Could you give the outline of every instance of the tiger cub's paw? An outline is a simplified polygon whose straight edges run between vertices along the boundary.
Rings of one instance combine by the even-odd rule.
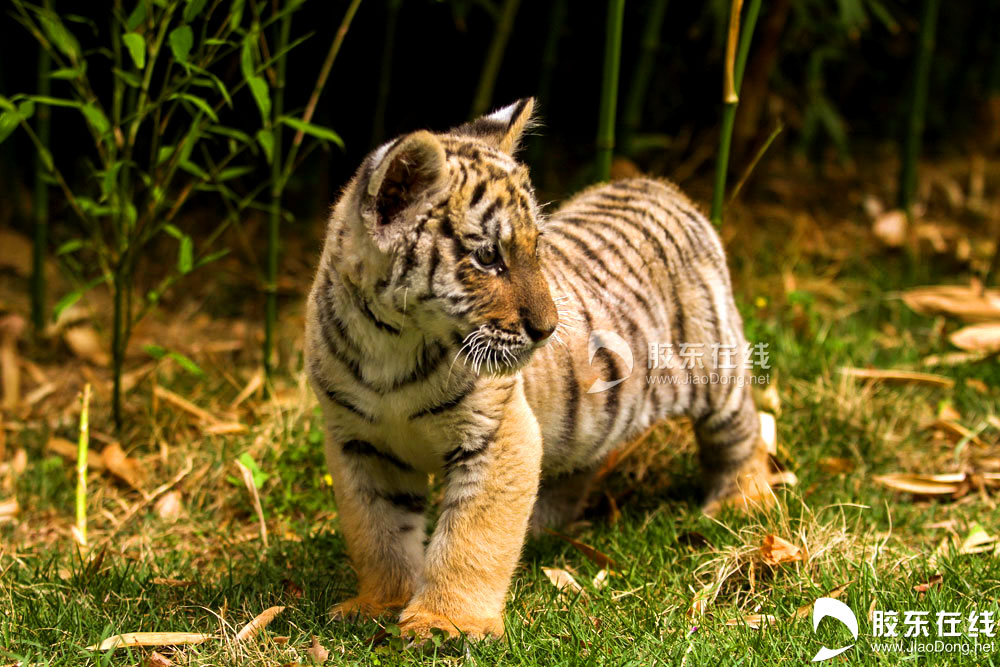
[[[405,602],[389,603],[379,601],[369,597],[357,596],[333,606],[329,612],[333,621],[340,621],[353,622],[372,619],[391,613],[396,613],[405,606]]]
[[[770,474],[770,465],[765,445],[762,441],[757,450],[741,467],[722,478],[717,478],[710,481],[706,501],[702,508],[707,515],[717,514],[722,508],[727,507],[749,512],[770,507],[777,500],[769,482]]]
[[[504,634],[503,618],[499,616],[492,618],[479,618],[459,616],[449,617],[422,610],[408,609],[403,612],[399,622],[402,637],[413,639],[415,644],[431,638],[434,628],[442,631],[452,638],[463,637],[475,640],[491,638],[501,638]]]

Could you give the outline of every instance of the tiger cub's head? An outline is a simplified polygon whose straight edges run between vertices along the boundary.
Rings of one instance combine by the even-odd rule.
[[[465,363],[478,372],[501,374],[522,368],[536,348],[544,344],[558,325],[557,311],[538,262],[539,214],[527,168],[513,157],[523,131],[530,126],[533,100],[528,98],[444,133],[420,131],[398,137],[369,154],[333,211],[329,236],[335,266],[365,301],[371,313],[397,329],[417,328],[424,335],[458,345]]]

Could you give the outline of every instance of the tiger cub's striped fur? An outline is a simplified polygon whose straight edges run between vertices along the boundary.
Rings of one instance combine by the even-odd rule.
[[[325,414],[327,459],[334,482],[341,525],[359,581],[358,596],[335,607],[335,616],[372,616],[400,608],[402,630],[426,636],[433,627],[474,637],[503,634],[502,605],[532,514],[536,528],[571,517],[593,468],[612,447],[662,417],[684,413],[695,419],[710,502],[764,492],[763,459],[749,387],[645,384],[637,375],[598,393],[588,393],[599,373],[609,380],[623,376],[619,362],[604,348],[588,354],[593,332],[614,332],[639,353],[651,342],[743,342],[740,319],[733,304],[722,250],[714,231],[673,186],[643,178],[592,188],[572,200],[542,226],[526,168],[511,157],[531,116],[532,100],[524,100],[446,133],[415,132],[388,143],[367,157],[332,211],[320,267],[307,306],[306,367]],[[424,517],[429,473],[444,479],[444,500],[434,533],[425,547]]]

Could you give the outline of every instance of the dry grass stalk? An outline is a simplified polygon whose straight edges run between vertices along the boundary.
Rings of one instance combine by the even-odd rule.
[[[249,640],[255,637],[262,630],[280,613],[286,608],[283,606],[274,606],[265,610],[239,630],[236,636],[236,641],[240,642]]]
[[[254,509],[258,519],[260,530],[260,535],[264,548],[268,549],[268,533],[265,519],[257,488],[254,481],[252,472],[241,462],[238,460],[235,462],[241,473],[242,478],[247,489],[250,494]]]
[[[952,379],[941,375],[911,371],[887,369],[870,369],[845,367],[840,370],[846,376],[863,379],[921,383],[948,388],[952,388],[956,382]]]
[[[103,651],[112,650],[123,647],[140,646],[154,647],[188,645],[199,644],[217,638],[217,635],[201,633],[179,632],[135,632],[116,635],[104,640],[98,645],[87,646],[87,650],[95,651]]]

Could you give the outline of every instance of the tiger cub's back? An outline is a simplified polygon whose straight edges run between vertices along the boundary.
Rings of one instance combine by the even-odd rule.
[[[741,319],[734,305],[723,249],[713,226],[671,182],[638,177],[595,186],[568,200],[543,227],[539,250],[542,266],[560,310],[560,339],[538,352],[523,373],[527,397],[541,426],[545,447],[543,475],[551,476],[590,467],[613,448],[664,417],[686,413],[695,419],[725,405],[735,384],[717,385],[692,383],[691,376],[711,372],[702,367],[684,368],[700,350],[702,365],[711,366],[715,349],[744,349]],[[741,367],[716,371],[737,375],[744,373]],[[659,346],[651,359],[651,345]],[[674,358],[664,364],[668,351]]]

